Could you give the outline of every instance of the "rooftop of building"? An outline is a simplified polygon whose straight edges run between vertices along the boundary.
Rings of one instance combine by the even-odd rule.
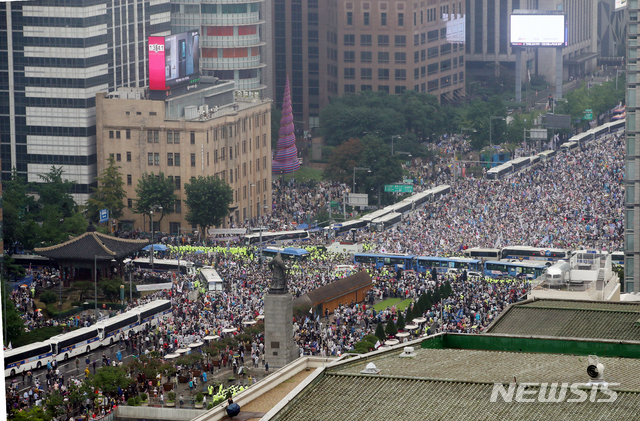
[[[476,420],[527,420],[556,419],[569,420],[600,419],[634,420],[640,408],[640,360],[635,358],[639,355],[640,343],[618,343],[603,341],[572,340],[551,338],[531,338],[490,335],[441,334],[410,343],[416,348],[413,358],[401,358],[402,346],[386,351],[379,351],[355,357],[329,367],[320,373],[296,396],[291,395],[263,419],[288,420],[364,419],[371,420],[437,420],[453,419]],[[501,383],[506,391],[512,382],[515,388],[524,383],[552,383],[585,384],[590,380],[586,370],[590,353],[596,355],[605,367],[604,379],[617,394],[615,403],[603,403],[596,400],[607,398],[606,394],[597,391],[595,401],[548,403],[538,401],[539,385],[528,386],[533,403],[506,402],[501,398],[491,400],[495,383]],[[361,374],[369,362],[380,370],[379,374]],[[567,391],[568,399],[575,397]]]
[[[533,299],[511,305],[485,330],[485,334],[505,334],[516,335],[583,338],[629,341],[640,341],[640,303],[603,301],[555,300],[549,299],[537,300]]]

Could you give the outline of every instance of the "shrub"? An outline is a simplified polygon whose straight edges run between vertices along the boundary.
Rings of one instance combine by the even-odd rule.
[[[385,333],[390,336],[397,334],[397,329],[395,324],[393,320],[391,319],[390,318],[385,327]]]
[[[377,336],[369,334],[362,338],[362,342],[366,342],[365,341],[375,344],[379,339]]]
[[[375,335],[381,342],[384,342],[386,339],[386,335],[383,328],[382,323],[378,323],[376,328]]]
[[[213,408],[214,406],[214,404],[213,403],[209,403],[207,407],[207,410],[209,410]]]
[[[136,396],[135,397],[135,404],[138,405],[140,404],[142,400],[140,395]]]
[[[203,396],[202,392],[199,392],[196,396],[196,402],[200,403],[203,402],[204,398],[204,394]]]
[[[167,402],[175,402],[176,396],[175,392],[171,391],[167,394]]]
[[[130,397],[127,401],[127,405],[131,406],[135,406],[136,404],[135,399],[134,397]]]
[[[57,301],[58,297],[54,292],[50,291],[44,291],[40,296],[40,301],[41,301],[46,304],[51,304]]]
[[[141,393],[139,396],[141,401],[143,402],[148,401],[148,395],[145,393]]]

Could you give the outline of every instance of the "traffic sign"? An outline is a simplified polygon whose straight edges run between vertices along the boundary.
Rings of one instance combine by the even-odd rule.
[[[108,222],[109,220],[109,211],[106,209],[102,209],[104,210],[100,210],[100,215],[99,213],[100,218],[99,222],[101,223]]]
[[[593,120],[593,110],[591,109],[585,109],[584,114],[583,120],[589,120],[589,121]]]
[[[413,193],[413,185],[395,184],[391,184],[393,185],[384,185],[384,191],[386,192],[403,193]]]

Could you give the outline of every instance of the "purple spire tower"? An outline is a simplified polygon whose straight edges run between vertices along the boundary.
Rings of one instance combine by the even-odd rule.
[[[275,174],[286,174],[294,172],[298,170],[300,166],[297,156],[297,150],[295,143],[294,127],[290,91],[288,76],[287,76],[283,99],[281,125],[279,132],[279,138],[277,144],[277,150],[272,163],[272,172]]]

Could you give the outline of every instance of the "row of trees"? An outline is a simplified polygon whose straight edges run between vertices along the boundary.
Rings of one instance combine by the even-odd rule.
[[[39,246],[47,246],[64,242],[71,236],[76,236],[85,232],[89,221],[98,222],[101,209],[108,209],[112,218],[117,219],[122,217],[126,198],[123,179],[112,156],[108,161],[108,166],[97,179],[97,187],[92,189],[92,195],[85,206],[79,206],[72,197],[74,182],[63,179],[63,168],[52,166],[50,172],[40,176],[40,183],[28,183],[14,171],[10,180],[3,183],[4,239],[6,249],[12,252],[19,247],[29,250]],[[186,218],[189,223],[198,226],[205,232],[208,227],[221,225],[229,212],[228,208],[233,199],[233,193],[229,185],[222,180],[212,176],[204,177],[200,176],[192,179],[184,185],[187,209]],[[144,173],[138,181],[136,188],[136,197],[133,201],[133,212],[147,216],[154,205],[162,206],[161,218],[175,210],[175,204],[179,197],[175,194],[176,186],[173,180],[162,173]]]

